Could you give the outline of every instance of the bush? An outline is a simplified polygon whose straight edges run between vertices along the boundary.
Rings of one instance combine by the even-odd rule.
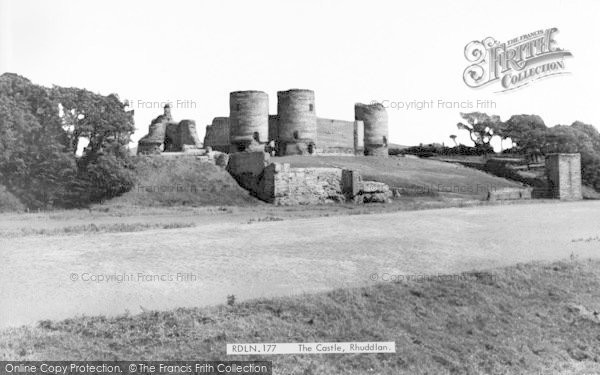
[[[23,204],[15,195],[11,193],[2,185],[0,185],[0,212],[20,212],[25,210],[25,206]]]
[[[78,176],[70,182],[69,193],[64,199],[63,204],[68,207],[86,206],[90,203],[99,203],[118,196],[132,189],[135,182],[135,176],[132,165],[129,159],[120,159],[115,156],[110,154],[97,157],[94,162],[90,162],[83,159],[80,162],[80,172]]]
[[[420,157],[447,156],[452,155],[475,156],[479,156],[492,153],[494,152],[490,145],[481,145],[477,147],[471,147],[463,145],[462,144],[451,148],[441,145],[431,144],[429,145],[422,145],[409,147],[403,150],[398,150],[398,152],[393,154],[390,151],[390,155],[405,154],[416,155]]]

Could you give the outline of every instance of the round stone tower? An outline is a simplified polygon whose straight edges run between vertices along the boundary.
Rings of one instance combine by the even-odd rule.
[[[292,89],[287,91],[280,91],[277,93],[278,99],[278,145],[279,153],[284,155],[301,154],[314,154],[317,140],[317,120],[315,108],[315,98],[314,91],[301,89]]]
[[[381,103],[369,104],[355,103],[355,120],[364,122],[364,154],[367,155],[388,157],[388,116],[385,108]]]
[[[229,141],[231,148],[231,152],[245,151],[254,148],[260,149],[261,146],[268,142],[268,129],[269,113],[268,96],[265,92],[259,91],[236,91],[230,93],[230,116]]]

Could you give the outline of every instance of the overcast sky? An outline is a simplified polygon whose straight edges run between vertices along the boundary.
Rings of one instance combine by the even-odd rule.
[[[600,1],[434,1],[214,1],[32,0],[0,0],[0,71],[16,72],[39,84],[82,87],[103,94],[114,93],[133,102],[137,130],[134,136],[136,141],[147,132],[149,121],[162,112],[152,102],[173,102],[172,115],[177,119],[190,118],[196,120],[200,137],[214,116],[228,116],[228,92],[236,90],[263,90],[269,94],[271,113],[276,113],[276,91],[292,88],[315,89],[317,116],[352,120],[354,102],[389,101],[435,101],[433,109],[389,109],[390,141],[401,144],[440,142],[450,143],[449,134],[458,134],[465,144],[469,138],[456,128],[460,112],[478,109],[438,108],[438,102],[494,101],[495,108],[481,110],[508,118],[511,114],[532,113],[541,115],[547,125],[566,124],[579,120],[599,126],[600,122],[600,32],[596,23],[600,12]],[[496,94],[500,86],[471,89],[463,81],[463,72],[469,64],[463,55],[466,43],[491,36],[503,42],[538,29],[559,28],[555,38],[559,47],[571,51],[574,56],[565,60],[566,70],[572,73],[539,80],[519,90]]]

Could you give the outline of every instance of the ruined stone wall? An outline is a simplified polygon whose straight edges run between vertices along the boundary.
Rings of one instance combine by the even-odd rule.
[[[183,120],[178,123],[174,122],[170,122],[166,125],[166,129],[164,137],[164,152],[178,152],[183,151],[184,147],[189,146],[186,148],[194,147],[199,148],[201,147],[201,143],[197,135],[196,126],[195,122],[192,120]]]
[[[230,155],[227,170],[241,186],[263,201],[280,205],[295,205],[352,202],[359,203],[388,202],[392,195],[390,188],[385,183],[370,181],[363,181],[358,172],[350,170],[343,170],[339,168],[292,168],[288,163],[271,163],[269,155],[263,152],[239,152]]]
[[[207,125],[204,140],[204,147],[210,147],[214,150],[224,152],[229,152],[230,147],[229,140],[229,117],[215,117],[212,121],[212,125]]]
[[[182,151],[185,146],[193,146],[200,147],[201,143],[197,133],[196,124],[194,120],[185,119],[179,122],[178,126],[179,130],[179,140]]]
[[[338,168],[292,168],[287,164],[271,163],[269,155],[262,152],[241,152],[231,154],[228,165],[227,170],[241,186],[248,190],[255,196],[264,201],[281,205],[316,204],[320,203],[339,202],[344,200],[342,189],[342,170]]]
[[[262,200],[270,202],[272,193],[264,187],[265,182],[263,176],[263,172],[270,163],[270,157],[267,153],[261,152],[239,152],[230,154],[226,169],[238,183],[242,187],[249,191],[252,194]]]
[[[345,198],[342,191],[342,170],[338,168],[292,168],[287,164],[281,164],[273,163],[265,168],[263,178],[264,182],[262,186],[266,194],[270,195],[270,202],[279,205],[291,205],[314,204],[344,202]]]
[[[582,199],[581,179],[581,158],[579,153],[575,154],[554,154],[546,155],[545,164],[546,162],[546,172],[552,197],[557,199],[566,200],[578,200]]]
[[[178,152],[193,148],[201,148],[201,143],[197,134],[195,121],[191,120],[183,120],[178,123],[173,121],[171,114],[170,107],[167,103],[164,108],[164,113],[153,120],[150,124],[148,134],[141,138],[138,143],[138,154],[160,154],[161,151],[168,152]]]
[[[148,133],[138,141],[138,145],[137,154],[160,154],[165,140],[168,123],[171,121],[170,112],[165,105],[164,114],[157,117],[152,121],[149,127]]]

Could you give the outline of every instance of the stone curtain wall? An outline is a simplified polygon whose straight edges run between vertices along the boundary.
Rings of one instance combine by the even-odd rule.
[[[269,132],[268,130],[269,141],[274,141],[278,140],[278,116],[276,115],[269,115]]]
[[[347,121],[335,119],[317,118],[317,136],[316,147],[318,153],[345,154],[363,154],[363,144],[364,124],[360,121]],[[204,147],[210,147],[215,151],[229,152],[229,117],[215,117],[211,125],[207,125],[204,141]],[[278,115],[269,115],[269,140],[273,140],[277,142],[279,138],[278,129]]]
[[[347,121],[323,118],[317,118],[317,139],[316,146],[318,153],[340,153],[355,154],[355,121]]]
[[[564,200],[578,200],[582,199],[581,175],[581,159],[580,154],[553,154],[547,155],[545,160],[548,180],[551,192],[553,198]]]

